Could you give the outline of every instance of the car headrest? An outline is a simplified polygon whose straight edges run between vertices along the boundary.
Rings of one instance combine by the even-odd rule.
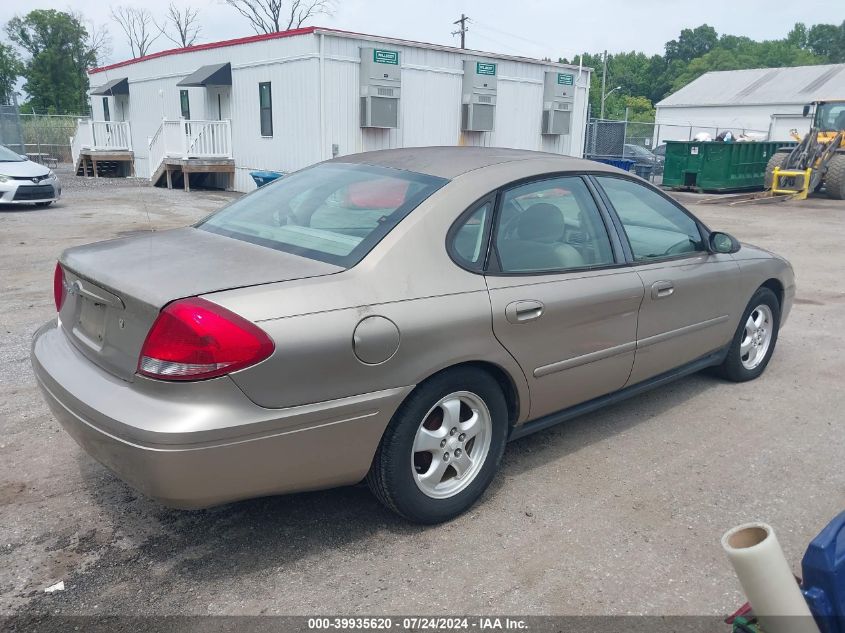
[[[549,203],[536,203],[525,210],[519,218],[517,232],[520,239],[541,242],[555,242],[560,240],[563,236],[565,225],[561,209]]]

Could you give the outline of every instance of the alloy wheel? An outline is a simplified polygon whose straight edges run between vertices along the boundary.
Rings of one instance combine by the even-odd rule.
[[[774,325],[773,313],[767,304],[761,304],[752,310],[747,319],[740,347],[740,359],[744,369],[751,370],[757,368],[766,356],[772,341]]]
[[[477,477],[484,464],[490,449],[492,438],[492,419],[488,408],[482,399],[471,392],[461,391],[444,396],[430,409],[421,422],[413,442],[411,466],[414,479],[419,489],[427,496],[438,499],[450,498],[463,490]]]

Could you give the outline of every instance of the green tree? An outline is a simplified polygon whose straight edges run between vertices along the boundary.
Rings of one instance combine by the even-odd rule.
[[[713,49],[718,44],[718,35],[715,29],[705,24],[693,29],[683,29],[678,39],[666,43],[665,47],[667,63],[675,60],[688,61],[701,56]]]
[[[808,33],[806,25],[803,23],[796,23],[791,31],[787,34],[787,42],[801,48],[806,48],[807,44],[807,39]]]
[[[0,104],[12,103],[12,95],[18,79],[23,72],[23,65],[17,53],[14,48],[4,43],[0,43]]]
[[[817,24],[812,26],[807,33],[807,48],[812,52],[822,58],[831,63],[840,63],[845,62],[845,20],[841,25],[837,26],[832,24]]]
[[[71,14],[50,9],[46,10],[34,10],[22,17],[16,16],[7,23],[6,30],[11,40],[23,49],[29,56],[21,73],[25,80],[23,88],[29,96],[28,107],[55,112],[81,112],[87,107],[88,78],[86,70],[96,64],[96,52],[92,50],[87,30],[78,17]]]
[[[706,72],[758,68],[770,68],[845,62],[845,21],[841,25],[825,24],[815,25],[809,28],[804,23],[797,23],[783,39],[756,41],[748,37],[725,34],[720,36],[713,28],[705,24],[691,29],[684,29],[677,38],[666,43],[664,55],[648,55],[636,51],[608,54],[606,86],[609,92],[617,86],[622,88],[609,93],[605,105],[605,117],[623,119],[627,107],[630,121],[646,121],[653,116],[652,106],[674,91],[678,90]],[[580,57],[585,66],[592,68],[589,100],[593,117],[600,111],[603,58],[601,54],[585,53],[571,60],[561,59],[564,63],[578,63]]]

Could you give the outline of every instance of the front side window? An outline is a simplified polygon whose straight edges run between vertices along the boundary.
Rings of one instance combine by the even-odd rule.
[[[824,131],[837,131],[845,129],[845,103],[827,103],[817,106],[815,126]]]
[[[272,106],[271,83],[269,82],[259,83],[260,128],[261,130],[261,136],[269,137],[273,136]]]
[[[190,111],[189,94],[187,89],[181,89],[180,92],[180,109],[182,118],[188,120],[190,119]]]
[[[645,261],[705,251],[705,246],[697,222],[673,203],[651,189],[636,182],[620,178],[601,176],[597,178],[606,193],[622,224],[630,244],[634,259],[638,261]]]
[[[495,243],[501,271],[508,273],[546,272],[593,267],[614,264],[614,259],[608,234],[597,207],[584,181],[578,176],[554,178],[522,185],[505,192],[495,231]]]
[[[199,223],[197,228],[291,253],[347,267],[357,263],[401,220],[431,194],[447,182],[443,179],[407,171],[354,164],[323,163],[282,178],[236,201]]]

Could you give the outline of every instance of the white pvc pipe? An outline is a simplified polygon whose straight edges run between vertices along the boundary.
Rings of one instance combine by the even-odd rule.
[[[734,528],[725,533],[721,542],[752,608],[766,633],[820,633],[771,526],[763,523],[748,523]]]

